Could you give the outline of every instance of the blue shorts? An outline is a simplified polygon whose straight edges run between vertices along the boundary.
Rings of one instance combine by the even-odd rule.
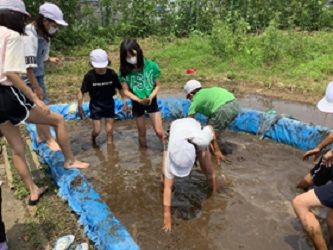
[[[103,118],[114,118],[115,116],[115,110],[114,112],[115,107],[115,103],[113,97],[112,99],[104,100],[90,100],[89,108],[90,110],[90,118],[94,120],[100,120]]]
[[[44,75],[40,76],[36,76],[37,81],[39,86],[43,89],[44,95],[45,98],[44,98],[43,102],[47,105],[49,105],[49,98],[47,93],[46,88],[44,81]],[[22,78],[29,87],[33,90],[33,88],[28,78],[26,77],[22,77]]]

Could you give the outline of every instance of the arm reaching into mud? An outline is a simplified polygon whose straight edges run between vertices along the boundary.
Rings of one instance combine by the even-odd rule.
[[[214,155],[216,159],[218,165],[222,163],[220,162],[223,162],[227,164],[229,164],[232,162],[227,159],[227,158],[221,151],[219,147],[217,137],[215,132],[212,126],[208,125],[208,126],[211,130],[213,134],[213,139],[210,144],[210,149]]]
[[[303,160],[307,160],[312,156],[314,156],[314,161],[316,161],[320,156],[321,150],[328,145],[332,143],[333,143],[333,132],[331,132],[316,148],[308,151],[303,155]]]
[[[164,176],[164,185],[163,198],[164,216],[164,220],[163,229],[166,233],[167,232],[171,231],[172,224],[171,215],[171,191],[173,183],[173,180],[168,178]]]

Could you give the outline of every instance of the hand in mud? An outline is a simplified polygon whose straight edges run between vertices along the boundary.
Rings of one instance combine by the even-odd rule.
[[[231,161],[227,159],[227,157],[220,152],[222,151],[217,151],[219,152],[214,152],[215,157],[218,165],[222,164],[220,163],[223,162],[227,164],[231,164]]]
[[[314,148],[316,149],[313,149],[309,151],[308,151],[303,155],[303,159],[304,161],[308,160],[311,156],[314,156],[314,161],[316,161],[320,156],[321,150],[318,148]]]
[[[169,217],[165,217],[164,219],[164,223],[163,228],[164,232],[170,232],[171,230],[171,223],[172,225],[171,220],[171,218]]]
[[[82,120],[83,118],[83,110],[82,106],[79,106],[78,109],[78,115]]]
[[[322,163],[321,164],[329,168],[332,167],[333,163],[333,153],[331,149],[330,151],[329,151],[324,155],[322,159]]]

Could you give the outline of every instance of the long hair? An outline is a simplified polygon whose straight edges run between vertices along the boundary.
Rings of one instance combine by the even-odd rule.
[[[24,35],[25,33],[25,16],[23,13],[11,11],[9,10],[0,10],[0,26],[2,26],[7,27],[7,28],[17,32],[21,35]]]
[[[143,70],[144,66],[144,58],[142,50],[140,46],[135,39],[129,38],[130,39],[126,39],[121,43],[120,50],[120,71],[122,76],[125,77],[129,74],[134,70],[140,71]],[[135,54],[137,57],[137,64],[135,69],[134,66],[126,61],[128,51],[129,52],[134,56]]]
[[[49,42],[51,37],[52,37],[45,28],[43,21],[46,19],[47,20],[50,22],[54,22],[53,20],[46,18],[41,14],[40,15],[39,13],[34,22],[35,23],[36,31],[39,36],[44,38],[47,42]]]

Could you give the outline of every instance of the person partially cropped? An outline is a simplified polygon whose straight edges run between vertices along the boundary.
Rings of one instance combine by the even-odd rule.
[[[210,143],[214,140],[216,141],[216,137],[213,129],[210,125],[202,127],[201,124],[192,118],[183,118],[174,121],[171,123],[163,154],[162,167],[163,195],[164,217],[164,221],[163,228],[165,232],[170,231],[172,226],[171,213],[171,201],[173,181],[175,177],[185,177],[189,175],[197,158],[199,162],[201,170],[208,180],[208,184],[211,189],[213,194],[217,191],[218,187],[217,178],[214,170],[209,147]]]
[[[333,150],[329,149],[326,153],[322,153],[322,150],[327,146],[333,142],[333,133],[330,133],[317,147],[305,153],[303,157],[304,160],[308,160],[312,155],[316,159],[322,154],[322,156],[318,164],[316,164],[309,174],[307,174],[298,186],[306,191],[306,192],[296,196],[292,202],[294,210],[302,225],[304,230],[307,232],[316,250],[326,250],[328,249],[322,232],[320,223],[312,211],[312,209],[317,207],[321,208],[328,207],[326,219],[328,232],[328,237],[331,245],[333,246],[333,173],[332,169],[333,163]],[[320,111],[326,113],[333,113],[333,82],[330,82],[327,87],[325,97],[318,102],[317,106]],[[313,185],[313,189],[307,189]]]
[[[238,102],[233,94],[227,90],[223,88],[219,87],[203,88],[200,82],[196,80],[190,80],[185,84],[184,89],[187,99],[191,100],[191,104],[188,113],[188,117],[194,118],[197,113],[205,115],[208,119],[207,124],[212,126],[218,138],[220,135],[238,115],[239,110],[239,106]],[[219,155],[218,163],[221,159],[223,161],[227,161],[226,157],[223,154],[221,158]]]
[[[83,118],[82,100],[85,93],[89,93],[90,99],[89,107],[90,113],[90,117],[93,121],[92,142],[96,145],[96,139],[101,131],[101,119],[105,119],[105,126],[107,137],[107,144],[112,144],[113,140],[113,126],[115,114],[115,102],[113,97],[118,89],[123,99],[125,98],[118,76],[113,69],[109,68],[111,63],[105,50],[99,49],[95,49],[90,54],[90,64],[93,68],[86,73],[83,80],[81,88],[78,94],[78,113],[81,118]],[[125,110],[127,110],[127,104],[125,100],[124,105]]]

